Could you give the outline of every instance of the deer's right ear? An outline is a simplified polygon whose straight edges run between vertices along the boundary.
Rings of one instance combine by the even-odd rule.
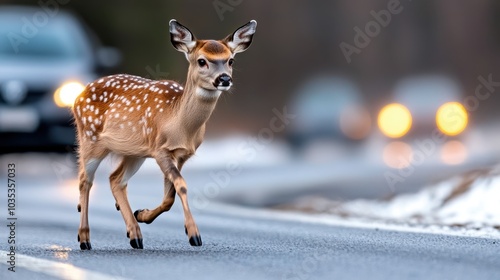
[[[173,18],[169,23],[169,29],[171,37],[171,41],[175,49],[182,52],[186,53],[186,54],[192,51],[196,44],[196,41],[194,36],[188,28],[184,26],[179,23]]]

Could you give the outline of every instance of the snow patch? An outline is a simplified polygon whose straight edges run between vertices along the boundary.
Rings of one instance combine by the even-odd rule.
[[[297,202],[292,208],[315,212],[327,213],[348,218],[362,218],[413,224],[453,226],[459,226],[469,228],[495,228],[500,229],[500,168],[496,167],[489,170],[473,172],[427,187],[416,193],[399,195],[387,201],[379,200],[368,200],[362,199],[344,202],[334,201],[318,198],[310,198]]]

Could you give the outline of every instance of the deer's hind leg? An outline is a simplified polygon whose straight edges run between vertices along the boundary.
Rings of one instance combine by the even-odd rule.
[[[88,214],[89,198],[91,187],[92,187],[95,173],[99,165],[107,154],[107,150],[92,149],[84,144],[79,146],[79,193],[80,191],[79,202],[77,208],[80,213],[80,225],[78,231],[78,243],[79,241],[81,250],[91,250],[90,235],[90,231],[88,219]],[[90,151],[92,152],[85,152]]]
[[[130,157],[123,157],[118,167],[110,176],[110,183],[112,192],[116,202],[117,209],[119,209],[125,222],[127,230],[127,237],[129,237],[131,246],[136,249],[143,249],[143,240],[140,228],[132,212],[127,196],[127,192],[126,190],[128,181],[138,170],[146,158]]]

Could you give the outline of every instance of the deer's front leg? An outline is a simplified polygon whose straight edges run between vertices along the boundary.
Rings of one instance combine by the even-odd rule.
[[[176,166],[176,162],[171,156],[167,155],[161,155],[163,156],[155,157],[161,169],[164,173],[166,178],[172,182],[175,190],[179,197],[181,201],[184,213],[185,219],[185,229],[188,236],[189,242],[192,246],[201,246],[202,244],[201,236],[200,236],[198,228],[192,216],[191,212],[189,208],[187,197],[187,185],[185,181],[181,175],[179,170]]]
[[[159,206],[152,210],[146,209],[137,210],[133,213],[135,217],[138,222],[142,222],[148,224],[152,223],[159,215],[170,210],[173,204],[174,204],[176,191],[172,182],[165,175],[164,182],[164,195],[163,200]]]

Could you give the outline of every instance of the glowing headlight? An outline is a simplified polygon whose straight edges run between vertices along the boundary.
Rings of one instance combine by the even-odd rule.
[[[450,136],[454,136],[459,134],[467,127],[468,121],[468,115],[466,110],[463,105],[458,102],[449,102],[444,104],[437,110],[436,117],[436,123],[439,130],[443,133]]]
[[[84,85],[78,82],[69,82],[65,83],[56,90],[54,94],[54,101],[57,106],[62,107],[72,107],[74,104],[74,102],[77,97],[84,89]]]
[[[394,138],[398,138],[403,136],[410,130],[412,123],[412,117],[410,111],[402,104],[393,103],[383,107],[378,116],[378,125],[383,134],[389,137]]]

